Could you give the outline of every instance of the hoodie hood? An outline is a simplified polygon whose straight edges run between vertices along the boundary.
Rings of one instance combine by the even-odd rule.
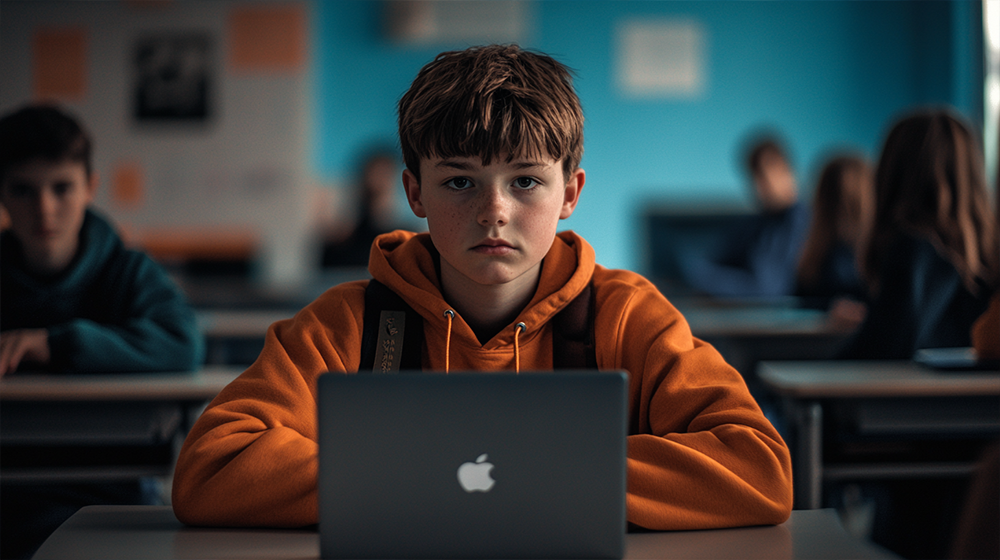
[[[525,331],[520,335],[526,343],[557,313],[578,295],[590,281],[595,268],[595,257],[593,249],[583,238],[570,231],[558,233],[542,263],[540,280],[535,295],[514,321],[510,328],[505,328],[492,339],[481,346],[470,327],[460,318],[455,319],[453,346],[467,346],[486,350],[510,346],[514,340],[514,324],[525,323]],[[369,271],[373,277],[396,292],[425,319],[425,324],[431,328],[446,321],[444,313],[452,307],[442,296],[438,271],[439,256],[428,233],[395,231],[378,237],[373,245],[370,257]]]

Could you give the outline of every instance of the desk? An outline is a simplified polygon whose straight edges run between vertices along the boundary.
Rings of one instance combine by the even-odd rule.
[[[975,455],[964,455],[955,449],[955,442],[982,440],[1000,435],[1000,372],[935,371],[910,361],[790,361],[759,363],[758,375],[764,386],[782,398],[786,419],[793,430],[792,439],[796,508],[817,508],[821,506],[824,481],[839,480],[913,477],[945,477],[966,476],[973,471]],[[880,446],[883,450],[901,442],[906,444],[896,456],[883,452],[862,461],[845,454],[838,460],[826,460],[824,455],[836,450],[829,436],[844,433],[844,426],[849,426],[852,449],[864,451],[865,446]],[[913,454],[914,442],[936,444],[947,442],[952,453]]]
[[[185,434],[193,414],[244,370],[236,367],[211,367],[195,372],[116,374],[16,374],[0,378],[0,444],[7,453],[0,477],[4,482],[67,481],[85,481],[134,478],[148,476],[164,476],[172,467],[173,457],[162,456],[176,436]],[[60,457],[58,464],[46,464],[38,458],[49,455],[47,449],[67,446],[82,451],[115,448],[119,457],[130,456],[123,464],[106,464],[101,452],[93,453],[94,457],[72,463],[77,457]],[[153,449],[158,449],[152,456],[144,452]]]
[[[318,558],[320,541],[315,530],[196,528],[182,526],[167,506],[92,506],[83,508],[48,538],[34,556],[34,560],[64,560],[90,558],[139,560],[144,559],[231,558]],[[704,531],[638,533],[626,535],[626,559],[678,558],[689,559],[710,558],[814,559],[835,558],[896,558],[886,550],[853,538],[841,526],[834,510],[794,510],[790,520],[781,526]]]
[[[798,299],[792,298],[769,301],[732,301],[683,298],[674,302],[688,322],[693,335],[713,345],[728,362],[742,374],[755,398],[766,408],[768,394],[761,388],[757,373],[757,366],[761,361],[831,359],[851,333],[831,324],[825,311],[798,307]]]

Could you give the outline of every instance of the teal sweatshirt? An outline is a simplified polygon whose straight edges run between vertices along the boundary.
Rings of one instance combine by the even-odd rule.
[[[38,278],[27,271],[20,244],[10,230],[0,234],[0,330],[28,328],[48,328],[51,358],[50,370],[68,372],[128,372],[193,370],[201,364],[204,351],[204,340],[198,328],[196,318],[180,290],[160,266],[143,253],[126,248],[110,224],[92,210],[88,210],[81,231],[80,250],[67,270],[55,278]]]

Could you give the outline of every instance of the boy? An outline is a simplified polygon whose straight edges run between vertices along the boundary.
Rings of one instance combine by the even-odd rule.
[[[161,268],[143,254],[125,249],[109,223],[89,208],[98,187],[90,163],[91,141],[75,120],[52,106],[29,106],[0,118],[0,201],[9,218],[9,228],[0,235],[0,376],[31,370],[72,373],[89,372],[124,372],[192,370],[201,362],[203,342],[193,313],[183,296]],[[153,480],[133,480],[117,482],[48,484],[4,482],[0,504],[3,532],[0,558],[26,557],[64,520],[84,505],[160,503]],[[42,467],[76,461],[80,448],[40,447],[25,455],[22,448],[4,446],[3,459],[7,466],[26,462]],[[118,453],[158,453],[172,458],[171,442]]]
[[[726,237],[720,255],[701,259],[693,258],[684,265],[690,284],[711,295],[721,297],[777,297],[794,295],[797,267],[800,254],[809,226],[810,212],[807,206],[799,200],[797,184],[787,153],[777,137],[765,136],[754,140],[747,151],[746,168],[751,180],[753,195],[759,207],[759,212],[738,225]]]
[[[0,202],[9,214],[11,227],[0,236],[0,306],[4,310],[0,322],[0,376],[28,367],[71,372],[123,372],[192,370],[200,364],[203,344],[194,315],[183,296],[161,268],[143,254],[126,249],[109,223],[89,207],[96,194],[97,182],[90,165],[90,139],[73,119],[53,107],[30,105],[0,119]]]
[[[405,165],[403,182],[412,211],[427,220],[429,235],[397,231],[377,238],[368,265],[372,276],[393,290],[423,317],[423,368],[438,370],[544,370],[553,368],[553,317],[590,284],[593,293],[597,367],[630,371],[630,421],[627,512],[631,524],[651,529],[684,529],[781,523],[791,510],[791,470],[787,447],[751,398],[742,379],[713,348],[692,337],[684,319],[649,282],[634,273],[597,267],[591,247],[572,232],[555,233],[559,220],[571,216],[586,178],[578,164],[582,153],[582,112],[566,68],[547,56],[520,50],[517,46],[489,46],[442,54],[422,69],[399,104],[399,130]],[[178,519],[196,525],[300,526],[318,523],[315,379],[325,371],[356,372],[361,362],[365,281],[333,287],[293,318],[271,325],[261,357],[213,401],[194,427],[182,449],[175,472],[173,502]]]

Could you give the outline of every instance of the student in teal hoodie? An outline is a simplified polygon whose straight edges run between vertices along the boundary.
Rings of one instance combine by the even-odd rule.
[[[0,118],[0,200],[9,225],[0,238],[0,376],[37,371],[65,373],[114,373],[191,370],[201,364],[204,344],[194,315],[180,290],[157,264],[142,252],[126,249],[110,223],[91,208],[98,185],[90,163],[91,141],[78,122],[61,110],[50,106],[28,106]],[[29,557],[46,536],[79,508],[86,505],[158,503],[158,490],[150,478],[115,482],[64,484],[22,484],[6,481],[0,489],[1,558]],[[31,451],[31,461],[73,461],[76,453],[57,447]],[[0,461],[8,465],[26,460],[21,450],[5,446]],[[169,441],[148,452],[159,452],[170,445]]]
[[[31,105],[0,120],[0,202],[8,213],[11,226],[0,237],[0,376],[24,368],[71,372],[127,372],[191,370],[200,364],[204,345],[193,313],[179,289],[156,263],[143,253],[127,249],[110,224],[90,207],[98,187],[90,166],[90,140],[75,121],[54,107]]]

